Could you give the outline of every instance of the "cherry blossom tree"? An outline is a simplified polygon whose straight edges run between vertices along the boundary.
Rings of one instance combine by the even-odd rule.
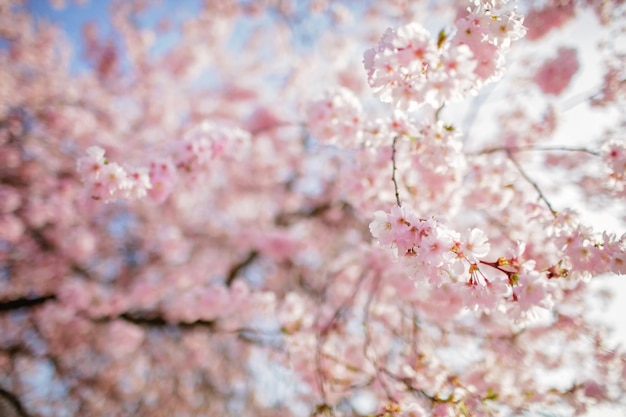
[[[35,14],[29,1],[0,0],[0,414],[12,416],[512,416],[583,415],[597,403],[626,408],[626,350],[609,342],[610,330],[587,314],[595,303],[605,303],[611,294],[592,290],[591,283],[626,273],[626,235],[620,235],[626,194],[625,82],[623,45],[624,1],[589,0],[505,1],[207,0],[174,14],[181,2],[110,1],[108,21],[85,24],[80,41],[69,39],[62,29]],[[599,40],[592,58],[566,33],[579,19],[589,19]],[[585,212],[618,217],[609,230],[589,224]],[[578,94],[584,68],[595,68],[592,89]],[[573,113],[580,115],[575,133],[566,135]]]

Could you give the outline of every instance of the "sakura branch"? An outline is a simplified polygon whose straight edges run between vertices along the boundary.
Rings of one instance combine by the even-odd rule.
[[[372,333],[370,327],[370,309],[371,305],[374,300],[379,289],[380,281],[378,277],[374,281],[368,295],[367,300],[363,308],[363,324],[365,335],[363,347],[363,355],[373,366],[375,374],[375,380],[382,388],[387,398],[390,403],[397,403],[392,391],[384,379],[383,371],[385,367],[379,361],[378,353],[376,352],[376,348],[372,342]]]
[[[539,197],[546,205],[550,211],[553,216],[556,218],[557,212],[553,207],[536,182],[532,180],[521,166],[517,161],[513,155],[512,151],[506,151],[507,157],[511,161],[518,171],[527,182],[534,188],[537,193]]]
[[[253,250],[240,262],[233,266],[230,270],[226,278],[225,283],[227,286],[231,286],[235,279],[238,277],[239,273],[251,264],[258,258],[259,254],[258,252]]]
[[[392,163],[392,180],[394,187],[396,202],[399,207],[401,206],[400,196],[399,195],[399,189],[396,176],[397,175],[396,156],[396,144],[399,137],[395,136],[392,143],[392,155],[391,159]]]
[[[576,147],[560,146],[556,145],[552,146],[543,146],[529,145],[527,146],[501,147],[493,147],[472,153],[472,155],[477,155],[490,154],[500,152],[508,153],[527,152],[581,152],[596,156],[602,155],[599,151],[583,147]]]

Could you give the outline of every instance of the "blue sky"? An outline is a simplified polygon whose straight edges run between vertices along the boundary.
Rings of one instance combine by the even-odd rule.
[[[67,6],[61,9],[54,9],[48,0],[31,0],[26,3],[29,10],[39,19],[52,22],[62,28],[74,49],[72,68],[78,71],[88,68],[82,56],[82,52],[84,45],[82,39],[82,27],[89,22],[95,22],[98,26],[98,31],[103,38],[112,38],[119,42],[118,38],[109,21],[109,7],[113,2],[109,0],[96,0],[88,1],[83,4],[76,4],[71,0],[67,0]],[[164,0],[159,7],[150,7],[148,11],[140,16],[137,22],[141,27],[153,27],[164,17],[170,18],[176,24],[182,22],[187,18],[193,16],[200,6],[200,0],[188,0],[180,1]],[[159,42],[155,43],[153,51],[156,55],[173,46],[178,38],[175,29],[166,35],[159,37]]]

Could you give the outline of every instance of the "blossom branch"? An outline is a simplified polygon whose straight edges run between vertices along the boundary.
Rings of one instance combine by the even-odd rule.
[[[136,314],[128,312],[120,315],[119,318],[136,325],[151,327],[163,327],[169,325],[174,325],[181,328],[203,327],[212,328],[216,325],[214,321],[198,320],[191,322],[170,322],[160,316],[153,316]]]
[[[507,147],[497,147],[489,148],[476,152],[470,153],[470,155],[482,155],[494,153],[499,152],[514,153],[519,152],[538,151],[553,152],[551,151],[559,152],[557,151],[570,152],[581,152],[590,154],[596,156],[600,156],[600,152],[592,149],[581,147],[553,146],[546,146],[540,147],[529,145],[530,146]]]
[[[599,96],[602,92],[602,86],[598,86],[586,92],[580,93],[568,99],[562,103],[562,107],[565,112],[583,103],[592,101]]]
[[[118,316],[94,320],[95,323],[108,323],[116,319],[120,319],[138,326],[150,328],[163,328],[168,327],[183,330],[191,330],[201,328],[205,329],[214,334],[228,334],[237,336],[239,340],[254,344],[261,346],[277,346],[276,342],[280,336],[280,332],[264,331],[249,327],[224,328],[219,326],[219,320],[196,320],[192,322],[170,321],[159,315],[141,314],[130,312],[125,312]]]
[[[395,136],[393,140],[392,149],[392,179],[394,186],[396,202],[398,206],[402,206],[401,205],[399,194],[398,184],[396,178],[396,173],[397,169],[395,156],[396,154],[396,145],[398,137],[399,136]]]
[[[381,367],[378,362],[378,355],[375,348],[372,344],[370,327],[368,324],[371,304],[378,289],[380,282],[380,276],[377,276],[364,307],[364,316],[363,320],[364,324],[365,338],[363,349],[364,349],[364,357],[369,359],[374,367],[376,375],[376,379],[380,384],[390,402],[397,403],[397,402],[387,384],[383,378],[383,373],[384,367]],[[374,357],[369,357],[368,352],[371,349]]]
[[[332,408],[328,406],[327,402],[327,396],[325,387],[323,374],[322,367],[322,347],[324,335],[321,334],[317,336],[317,342],[315,356],[316,367],[315,378],[319,390],[321,395],[322,405],[327,412],[333,413]]]
[[[434,115],[435,121],[439,121],[440,117],[440,115],[445,106],[445,103],[444,103],[436,110]]]
[[[317,217],[322,215],[333,207],[332,204],[327,202],[315,206],[309,209],[303,209],[298,211],[292,212],[286,212],[280,213],[276,216],[275,223],[278,226],[282,226],[286,227],[292,224],[296,221],[305,218],[312,218]],[[342,206],[346,206],[349,204],[347,202]]]
[[[525,171],[513,156],[513,152],[507,150],[506,153],[508,158],[515,166],[524,179],[530,184],[531,184],[538,194],[539,198],[544,202],[549,209],[553,216],[556,217],[557,212],[554,209],[549,201],[543,193],[536,182],[529,177]]]
[[[249,252],[248,256],[238,263],[233,266],[230,270],[227,276],[225,283],[227,287],[230,287],[241,271],[248,266],[257,259],[259,254],[255,249]]]
[[[330,332],[339,320],[343,312],[345,312],[353,302],[361,287],[367,275],[362,275],[356,283],[352,292],[341,304],[335,311],[333,315],[324,326],[323,325],[316,336],[317,340],[316,345],[315,359],[316,367],[315,378],[321,395],[322,405],[326,411],[334,415],[332,407],[328,406],[327,395],[325,385],[325,377],[323,369],[323,361],[325,356],[322,351],[323,345]]]
[[[411,379],[407,377],[397,375],[386,369],[382,369],[384,373],[394,380],[404,385],[406,389],[414,394],[419,398],[424,399],[428,401],[432,404],[441,403],[454,402],[451,397],[444,399],[435,394],[436,395],[431,395],[427,393],[424,389],[418,388],[413,385]]]

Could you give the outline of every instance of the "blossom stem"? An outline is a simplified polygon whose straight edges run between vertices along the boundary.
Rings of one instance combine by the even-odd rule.
[[[396,173],[397,169],[395,156],[396,154],[396,144],[398,137],[399,136],[395,136],[393,140],[392,147],[392,180],[394,185],[396,202],[398,206],[402,206],[400,201],[398,184],[396,178]]]
[[[491,267],[507,275],[508,276],[513,273],[513,272],[505,270],[500,266],[499,266],[497,262],[490,262],[482,260],[479,260],[480,263]]]
[[[556,217],[557,213],[554,209],[549,201],[545,196],[539,187],[537,183],[530,178],[521,166],[513,156],[513,152],[509,150],[505,150],[509,159],[515,166],[524,179],[530,184],[531,184],[538,194],[539,198],[544,202],[549,209],[553,216]]]

